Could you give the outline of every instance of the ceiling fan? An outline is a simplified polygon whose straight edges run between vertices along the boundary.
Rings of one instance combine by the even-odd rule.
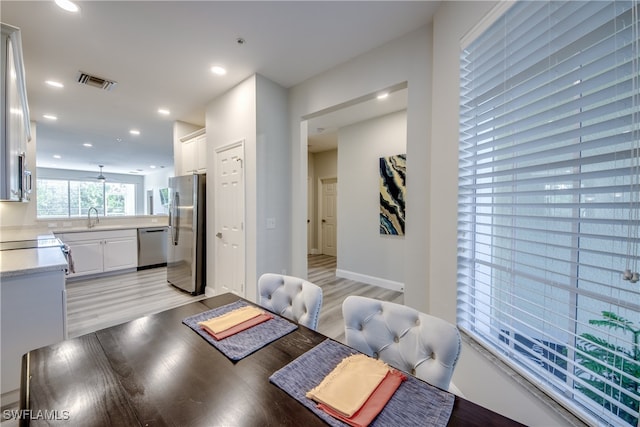
[[[96,179],[101,182],[105,182],[106,181],[106,177],[104,176],[102,172],[104,165],[99,165],[100,171]]]

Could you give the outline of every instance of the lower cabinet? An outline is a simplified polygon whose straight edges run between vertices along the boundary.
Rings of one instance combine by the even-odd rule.
[[[87,232],[67,233],[56,236],[69,246],[74,265],[74,272],[67,277],[74,277],[133,268],[138,267],[137,252],[137,229],[132,229],[120,230]]]
[[[20,385],[20,374],[23,354],[35,349],[61,341],[67,338],[66,333],[66,306],[65,273],[62,269],[54,271],[26,273],[22,275],[7,277],[3,277],[0,284],[1,292],[0,322],[1,330],[0,339],[1,361],[1,392],[6,393],[18,389]]]

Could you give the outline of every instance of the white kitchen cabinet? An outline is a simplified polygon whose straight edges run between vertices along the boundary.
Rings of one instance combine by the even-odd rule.
[[[182,145],[181,144],[182,149],[181,153],[182,157],[181,170],[182,174],[198,173],[202,173],[206,172],[207,166],[207,150],[206,133],[204,133],[204,128],[181,139]]]
[[[105,239],[103,245],[103,262],[104,272],[113,271],[130,268],[138,266],[137,255],[137,234],[135,229],[133,236]]]
[[[206,134],[202,134],[196,138],[196,173],[202,173],[206,172],[207,168],[207,149]]]
[[[66,305],[65,272],[63,267],[55,271],[33,272],[3,277],[0,284],[1,290],[1,335],[1,392],[5,393],[18,389],[20,385],[20,378],[22,355],[32,350],[61,341],[66,339]]]
[[[101,240],[71,241],[66,241],[62,239],[70,248],[73,259],[75,272],[69,274],[69,277],[92,274],[103,273],[103,246]]]
[[[68,233],[57,235],[63,242],[69,246],[74,263],[75,273],[71,273],[68,277],[74,277],[128,269],[137,267],[137,229],[127,229],[125,230],[99,231]]]
[[[182,170],[183,174],[193,173],[196,168],[195,160],[196,154],[196,143],[195,139],[192,139],[182,142]]]

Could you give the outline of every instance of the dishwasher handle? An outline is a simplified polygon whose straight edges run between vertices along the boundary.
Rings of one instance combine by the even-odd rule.
[[[140,229],[138,230],[142,233],[150,233],[161,232],[165,232],[168,230],[165,228],[155,228],[153,229]]]

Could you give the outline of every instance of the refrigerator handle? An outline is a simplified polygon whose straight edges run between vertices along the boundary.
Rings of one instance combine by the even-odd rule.
[[[173,204],[174,215],[173,213],[173,219],[174,223],[172,225],[172,238],[174,246],[178,245],[179,236],[180,216],[178,212],[179,200],[179,194],[176,190],[174,197]]]

